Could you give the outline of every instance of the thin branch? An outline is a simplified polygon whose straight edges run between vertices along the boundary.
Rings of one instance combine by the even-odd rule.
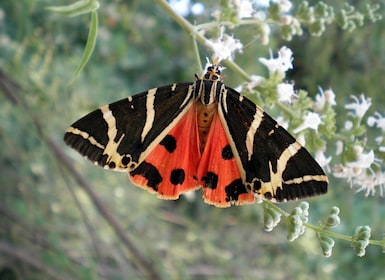
[[[120,225],[115,217],[103,203],[93,190],[94,189],[82,175],[77,171],[68,157],[62,150],[60,146],[50,137],[45,134],[42,123],[40,121],[32,112],[29,108],[28,104],[22,99],[22,95],[18,94],[18,90],[9,90],[6,95],[15,106],[21,106],[29,116],[35,126],[43,141],[45,141],[47,145],[60,163],[64,166],[79,185],[86,192],[101,215],[113,229],[124,245],[131,253],[135,262],[151,279],[160,280],[161,276],[157,272],[154,267],[142,254],[128,236],[122,226]],[[21,102],[13,102],[18,99]],[[3,76],[7,76],[7,75],[2,72]],[[8,81],[13,79],[7,78]]]
[[[153,265],[146,259],[135,245],[133,241],[129,238],[122,226],[120,225],[115,217],[103,203],[97,195],[93,190],[94,189],[82,175],[75,168],[72,163],[69,159],[64,153],[57,143],[50,138],[46,137],[46,142],[53,152],[57,158],[63,165],[71,174],[75,180],[86,192],[91,199],[94,205],[99,212],[110,225],[114,230],[116,234],[133,255],[135,260],[139,266],[143,268],[144,271],[148,273],[151,279],[161,279],[160,275],[156,272]]]
[[[0,251],[1,255],[16,259],[37,269],[43,271],[50,276],[50,279],[55,279],[62,280],[69,279],[73,278],[68,275],[62,277],[58,271],[52,269],[39,260],[39,257],[34,255],[30,252],[26,252],[26,247],[18,248],[12,245],[5,242],[0,241]]]

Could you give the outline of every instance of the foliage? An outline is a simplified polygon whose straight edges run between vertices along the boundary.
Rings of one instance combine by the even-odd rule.
[[[378,278],[381,274],[384,245],[383,200],[381,196],[383,165],[383,114],[380,105],[384,98],[379,90],[384,87],[381,45],[384,35],[380,15],[384,8],[364,2],[304,2],[274,1],[268,6],[247,6],[248,1],[206,2],[202,13],[179,15],[165,1],[99,1],[83,0],[68,6],[52,7],[51,1],[21,1],[4,1],[0,11],[0,71],[1,111],[0,140],[3,147],[0,158],[0,186],[2,197],[0,204],[0,277],[11,275],[12,279],[34,278],[71,279],[181,278],[185,279],[222,277],[278,279],[295,278]],[[65,147],[61,139],[68,124],[96,107],[155,86],[193,79],[193,73],[201,71],[200,60],[206,56],[224,59],[226,84],[233,87],[241,85],[244,92],[277,118],[281,116],[293,133],[306,141],[306,146],[324,160],[331,181],[329,194],[306,202],[277,205],[266,203],[220,210],[202,203],[198,193],[175,201],[161,201],[128,183],[126,175],[102,172]],[[292,67],[274,69],[271,65],[289,54],[284,45],[293,51],[294,59]],[[322,122],[316,126],[305,121],[316,113]],[[368,196],[356,194],[352,186],[365,191]],[[59,16],[60,10],[74,17]],[[99,23],[94,23],[97,12]],[[274,54],[268,57],[270,48]]]

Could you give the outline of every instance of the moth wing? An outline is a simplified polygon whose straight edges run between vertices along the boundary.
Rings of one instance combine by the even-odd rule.
[[[132,96],[102,107],[90,113],[77,121],[68,128],[64,136],[64,142],[92,161],[105,168],[121,171],[131,170],[137,167],[151,151],[167,134],[183,116],[193,104],[193,83],[178,83],[148,90],[148,91]]]
[[[197,122],[195,106],[192,106],[179,122],[172,127],[172,128],[162,140],[146,157],[142,163],[136,168],[129,172],[130,180],[135,184],[153,193],[157,193],[159,198],[168,199],[177,199],[180,194],[200,187],[196,174],[197,167],[200,159],[200,154],[198,141]]]
[[[254,202],[254,196],[248,193],[240,175],[239,168],[236,162],[226,134],[223,127],[222,123],[219,118],[218,114],[215,113],[211,126],[204,151],[200,161],[197,173],[203,187],[203,197],[205,202],[220,207],[228,207],[232,205],[240,205]]]
[[[227,87],[220,96],[218,112],[231,147],[240,170],[241,176],[248,190],[261,198],[278,202],[319,195],[327,192],[328,179],[319,165],[304,147],[273,119],[254,103],[233,89]]]

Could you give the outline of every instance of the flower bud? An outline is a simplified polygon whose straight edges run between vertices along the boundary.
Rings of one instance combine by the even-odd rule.
[[[330,228],[332,228],[340,224],[340,218],[339,216],[335,214],[331,214],[326,221],[325,226],[326,226]]]
[[[323,235],[321,235],[319,239],[321,247],[322,250],[325,257],[330,257],[332,254],[332,250],[334,246],[335,242],[334,241],[331,237]]]
[[[369,226],[358,226],[355,231],[355,233],[352,238],[352,245],[355,251],[357,256],[363,257],[365,254],[365,250],[368,245],[369,245],[369,241],[371,234],[371,230]]]

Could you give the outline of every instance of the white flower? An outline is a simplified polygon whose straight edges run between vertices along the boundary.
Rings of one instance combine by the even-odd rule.
[[[350,185],[351,189],[354,186],[358,186],[357,192],[365,191],[365,197],[371,194],[374,195],[376,191],[376,187],[378,187],[380,191],[380,196],[383,196],[383,191],[385,188],[385,173],[379,172],[374,172],[370,169],[365,170],[365,169],[340,165],[333,167],[333,175],[338,178],[345,178]]]
[[[357,118],[362,118],[365,114],[371,105],[371,99],[369,98],[365,99],[364,95],[361,95],[360,97],[360,101],[356,96],[352,96],[350,97],[356,101],[356,102],[345,105],[345,107],[346,109],[355,111],[355,116],[359,117]]]
[[[324,93],[326,101],[333,106],[336,105],[335,96],[335,95],[332,89],[330,88],[331,89],[327,89]]]
[[[346,163],[347,168],[348,167],[361,168],[370,168],[370,166],[374,163],[375,159],[373,150],[372,150],[367,153],[365,153],[361,150],[362,151],[357,151],[357,160],[354,160],[356,161]]]
[[[250,78],[251,81],[246,84],[246,88],[250,91],[252,91],[252,89],[262,84],[265,80],[265,78],[261,76],[257,75],[251,75]]]
[[[252,17],[255,12],[256,11],[252,8],[252,4],[250,1],[244,0],[240,2],[238,8],[238,18],[240,19],[244,18],[248,18]]]
[[[218,39],[211,41],[213,40],[206,40],[206,44],[214,51],[214,57],[220,61],[226,59],[232,59],[232,55],[237,51],[242,51],[243,46],[241,42],[237,39],[235,39],[231,36],[224,34],[224,26],[221,30],[221,35]]]
[[[336,155],[339,155],[343,152],[344,144],[341,140],[337,140],[336,145]]]
[[[321,167],[326,167],[327,169],[332,158],[331,156],[327,157],[326,156],[324,152],[325,151],[320,150],[316,152],[315,157],[316,161],[320,164]]]
[[[307,114],[305,115],[303,123],[292,132],[297,133],[304,130],[308,128],[312,129],[316,131],[318,130],[318,127],[321,123],[321,119],[319,115],[319,114],[312,112],[307,112]]]
[[[369,116],[367,120],[367,122],[368,126],[372,127],[376,125],[377,121],[377,119],[373,116]]]
[[[346,121],[344,124],[344,129],[347,130],[351,130],[353,127],[353,122],[349,121]]]
[[[321,111],[324,107],[326,103],[326,99],[323,91],[320,88],[320,93],[315,96],[315,101],[313,107],[314,110],[317,111]]]
[[[320,93],[316,95],[313,109],[320,112],[324,107],[326,103],[328,103],[333,106],[334,105],[336,105],[335,96],[335,95],[332,89],[330,89],[323,91],[322,88],[319,87],[319,89]]]
[[[381,116],[378,112],[375,112],[373,116],[368,117],[367,124],[372,127],[375,126],[381,129],[383,133],[385,130],[385,118]]]
[[[283,46],[278,52],[278,57],[276,58],[272,58],[272,54],[270,59],[263,58],[259,58],[259,61],[262,63],[268,68],[270,73],[278,72],[283,74],[289,69],[293,68],[292,61],[293,60],[292,55],[293,54],[291,50],[285,46]]]
[[[277,3],[279,6],[282,12],[284,13],[288,12],[291,8],[292,7],[292,3],[288,0],[278,0]]]
[[[385,152],[385,146],[381,146],[381,145],[384,141],[384,137],[383,136],[379,136],[375,138],[375,141],[378,146],[378,150],[381,152]]]
[[[362,171],[362,169],[356,169],[347,167],[343,165],[337,165],[333,167],[333,175],[337,178],[346,178],[347,180],[347,182],[352,183],[352,178],[359,175]]]
[[[374,173],[369,173],[363,172],[358,176],[354,178],[353,179],[353,184],[361,187],[359,187],[356,192],[365,191],[365,196],[372,195],[374,195],[376,191],[376,187],[379,187],[380,192],[380,196],[383,196],[383,191],[385,187],[385,174],[380,172]]]
[[[294,85],[289,83],[281,83],[277,85],[277,89],[278,97],[279,102],[286,102],[290,103],[292,101],[292,97],[295,97],[296,95],[294,92]]]
[[[373,150],[369,151],[368,153],[364,153],[364,148],[361,146],[355,146],[353,150],[357,157],[357,160],[349,162],[344,165],[338,165],[333,168],[333,175],[338,178],[345,178],[350,185],[351,189],[354,186],[358,186],[357,192],[366,191],[366,196],[375,193],[375,187],[378,186],[380,187],[380,191],[381,197],[383,193],[383,189],[385,185],[385,174],[380,172],[375,173],[371,168],[371,164],[378,164],[379,160],[375,158]]]

